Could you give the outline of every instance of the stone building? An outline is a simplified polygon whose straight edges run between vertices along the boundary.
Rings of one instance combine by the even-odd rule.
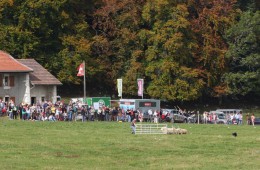
[[[12,100],[17,104],[24,102],[25,103],[31,104],[39,102],[42,102],[46,100],[54,102],[58,101],[57,100],[57,86],[62,85],[62,83],[44,68],[34,59],[15,59],[9,54],[3,51],[0,51],[0,99],[1,99],[7,102],[10,100]]]

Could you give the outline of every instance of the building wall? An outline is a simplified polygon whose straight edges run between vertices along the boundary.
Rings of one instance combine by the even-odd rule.
[[[16,104],[18,104],[22,102],[29,102],[30,94],[29,79],[29,73],[0,73],[1,74],[2,74],[4,78],[4,75],[13,76],[14,76],[14,86],[1,86],[0,89],[0,99],[1,97],[4,101],[6,99],[4,98],[14,99]]]
[[[49,101],[56,102],[57,98],[56,99],[57,93],[57,87],[54,85],[38,85],[32,86],[30,83],[29,77],[29,73],[0,73],[0,74],[4,75],[2,77],[5,75],[14,76],[14,86],[12,87],[1,86],[0,89],[0,98],[4,100],[6,99],[4,98],[14,99],[16,104],[25,103],[30,104],[34,101],[30,100],[33,98],[37,100],[33,103],[40,102],[43,100],[47,100]]]
[[[36,85],[31,88],[31,97],[32,97],[36,98],[36,102],[43,102],[41,101],[45,100],[53,102],[56,102],[56,97],[54,96],[57,96],[57,92],[56,87],[55,85]]]

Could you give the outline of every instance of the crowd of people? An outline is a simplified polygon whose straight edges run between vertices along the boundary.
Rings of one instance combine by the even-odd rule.
[[[239,113],[228,113],[224,115],[226,116],[222,118],[227,120],[226,124],[231,124],[242,125],[243,123],[243,113],[241,112],[237,112]],[[204,124],[209,123],[211,123],[216,124],[218,119],[219,119],[218,115],[215,113],[204,112],[202,116],[203,116],[202,120]],[[246,114],[246,118],[245,120],[247,125],[251,125],[251,123],[254,127],[255,117],[253,112],[251,115],[248,113]]]
[[[162,110],[155,110],[149,109],[145,114],[139,109],[125,109],[117,107],[100,106],[99,108],[94,108],[93,106],[89,106],[79,101],[75,102],[70,101],[67,105],[63,101],[58,101],[55,103],[49,102],[51,101],[37,102],[36,104],[30,105],[25,103],[21,103],[17,106],[11,99],[9,102],[5,102],[0,99],[0,116],[7,116],[11,119],[29,120],[40,121],[72,121],[76,120],[87,121],[113,121],[132,122],[134,119],[138,122],[142,122],[144,121],[157,123],[161,122],[170,121],[166,119],[168,118],[170,113],[163,112]],[[243,113],[237,113],[235,114],[226,114],[227,124],[243,124]],[[209,112],[204,112],[202,116],[202,123],[212,122],[216,122],[217,118],[216,114],[209,114]],[[250,115],[246,113],[246,123],[254,125],[255,118],[254,114]],[[180,110],[181,114],[188,116],[195,113],[182,110]]]
[[[138,121],[143,122],[143,114],[140,110],[128,109],[125,110],[117,107],[100,106],[99,108],[94,108],[93,106],[89,106],[79,101],[75,102],[71,101],[67,104],[61,101],[57,101],[56,103],[49,102],[51,101],[37,102],[36,104],[30,105],[25,103],[15,104],[11,99],[9,102],[5,102],[0,99],[0,116],[8,116],[10,120],[17,119],[23,120],[44,121],[72,121],[80,119],[82,121],[118,121],[131,122],[135,117]],[[151,121],[153,116],[151,116],[150,121]]]

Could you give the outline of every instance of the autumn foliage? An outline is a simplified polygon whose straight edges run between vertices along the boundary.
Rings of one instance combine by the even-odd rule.
[[[219,97],[234,94],[231,89],[231,84],[238,83],[233,79],[227,78],[234,65],[233,56],[239,56],[234,53],[234,42],[229,35],[235,32],[234,25],[240,22],[240,17],[246,8],[240,9],[244,1],[228,0],[97,0],[82,1],[78,0],[70,1],[58,0],[54,1],[48,0],[29,0],[19,1],[5,0],[0,2],[0,49],[8,52],[17,58],[34,58],[66,84],[83,84],[82,79],[76,76],[76,68],[82,61],[86,61],[86,79],[89,93],[94,91],[99,95],[117,96],[116,79],[123,78],[123,95],[133,97],[137,95],[136,78],[143,78],[145,83],[144,94],[146,98],[158,98],[170,101],[189,101],[198,99],[202,96]],[[259,45],[254,54],[259,55]],[[259,10],[250,8],[254,14]],[[251,93],[253,89],[247,90],[245,94]],[[245,4],[249,7],[253,5],[249,3]]]

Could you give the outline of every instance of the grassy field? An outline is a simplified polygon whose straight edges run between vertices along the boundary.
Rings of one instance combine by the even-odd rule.
[[[105,122],[40,122],[13,120],[13,121],[1,118],[0,131],[0,169],[59,169],[63,170],[70,169],[137,169],[207,169],[215,170],[224,169],[251,169],[260,170],[260,126],[255,127],[244,125],[240,126],[234,125],[229,126],[225,125],[174,124],[179,127],[188,129],[189,134],[185,135],[132,135],[130,130],[129,123]],[[238,137],[233,137],[231,132],[238,132]]]

